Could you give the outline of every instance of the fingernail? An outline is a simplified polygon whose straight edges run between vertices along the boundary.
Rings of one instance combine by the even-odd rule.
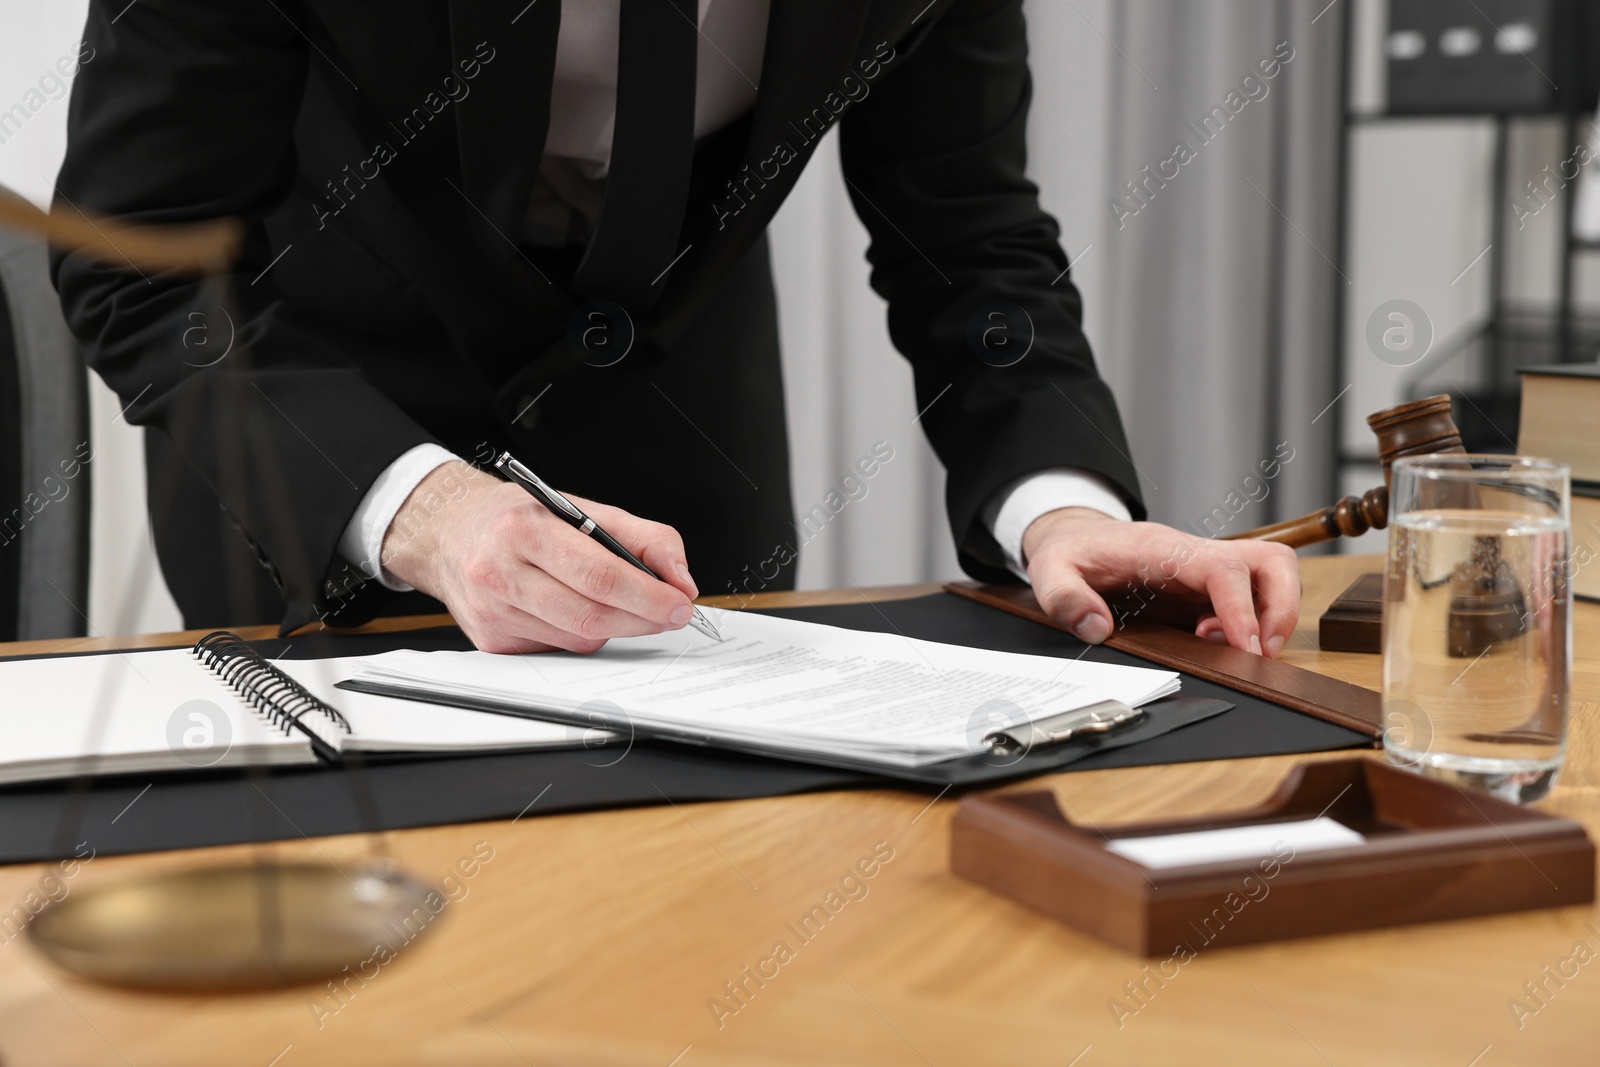
[[[682,582],[694,589],[698,592],[698,587],[694,582],[686,566],[679,562],[676,566],[676,572]]]
[[[1281,636],[1275,635],[1268,639],[1266,646],[1268,654],[1271,658],[1277,658],[1285,643],[1285,639]]]
[[[1083,618],[1073,629],[1074,635],[1080,640],[1089,644],[1098,644],[1106,640],[1110,633],[1110,624],[1101,616],[1091,612]]]
[[[1249,651],[1258,656],[1262,655],[1262,649],[1258,635],[1252,635],[1249,642]]]
[[[688,605],[683,605],[673,610],[670,616],[671,623],[675,626],[684,626],[689,622],[692,616],[692,606]]]
[[[1206,632],[1202,639],[1214,644],[1224,645],[1227,644],[1227,638],[1225,632],[1221,630],[1214,630]]]

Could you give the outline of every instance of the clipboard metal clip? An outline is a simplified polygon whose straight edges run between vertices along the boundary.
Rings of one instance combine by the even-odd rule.
[[[984,737],[984,745],[995,755],[1013,755],[1025,753],[1033,749],[1057,745],[1084,735],[1105,733],[1142,718],[1145,711],[1114,700],[1106,700],[1060,713],[1004,730],[991,732]]]

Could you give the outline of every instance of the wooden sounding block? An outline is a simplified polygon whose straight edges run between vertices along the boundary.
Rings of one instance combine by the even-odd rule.
[[[1593,902],[1596,851],[1581,825],[1411,773],[1369,758],[1297,765],[1263,806],[1230,814],[1124,826],[1109,830],[1075,824],[1063,815],[1052,792],[982,793],[963,798],[952,823],[952,872],[1139,956],[1190,959],[1203,949]],[[1111,850],[1110,843],[1182,833],[1317,820],[1323,815],[1365,838],[1357,843],[1318,849],[1277,844],[1269,854],[1148,867]]]
[[[1382,634],[1383,573],[1374,572],[1361,575],[1334,601],[1319,619],[1318,645],[1323,652],[1381,653]]]
[[[1502,567],[1463,567],[1454,578],[1448,622],[1449,655],[1459,658],[1473,658],[1496,644],[1520,635],[1525,625],[1526,600],[1514,577]],[[1323,652],[1382,653],[1383,579],[1382,573],[1367,573],[1355,580],[1319,618],[1318,645]]]

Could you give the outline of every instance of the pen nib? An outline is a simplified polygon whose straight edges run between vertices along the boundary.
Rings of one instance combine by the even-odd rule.
[[[696,630],[719,643],[724,640],[717,627],[712,623],[710,619],[699,607],[695,606],[691,617],[690,624]]]

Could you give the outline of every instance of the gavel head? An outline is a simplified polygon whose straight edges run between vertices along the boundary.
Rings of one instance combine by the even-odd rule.
[[[1389,484],[1392,464],[1396,458],[1406,456],[1457,453],[1466,452],[1459,431],[1453,421],[1450,396],[1440,394],[1382,410],[1368,417],[1368,423],[1378,439],[1379,454],[1386,488]]]
[[[1389,485],[1392,461],[1405,456],[1464,453],[1463,441],[1451,415],[1451,399],[1445,395],[1437,395],[1384,410],[1369,417],[1368,422],[1377,437],[1385,484],[1359,496],[1347,496],[1336,504],[1301,517],[1234,534],[1225,535],[1225,539],[1251,539],[1272,541],[1298,548],[1345,536],[1356,536],[1387,526]]]

